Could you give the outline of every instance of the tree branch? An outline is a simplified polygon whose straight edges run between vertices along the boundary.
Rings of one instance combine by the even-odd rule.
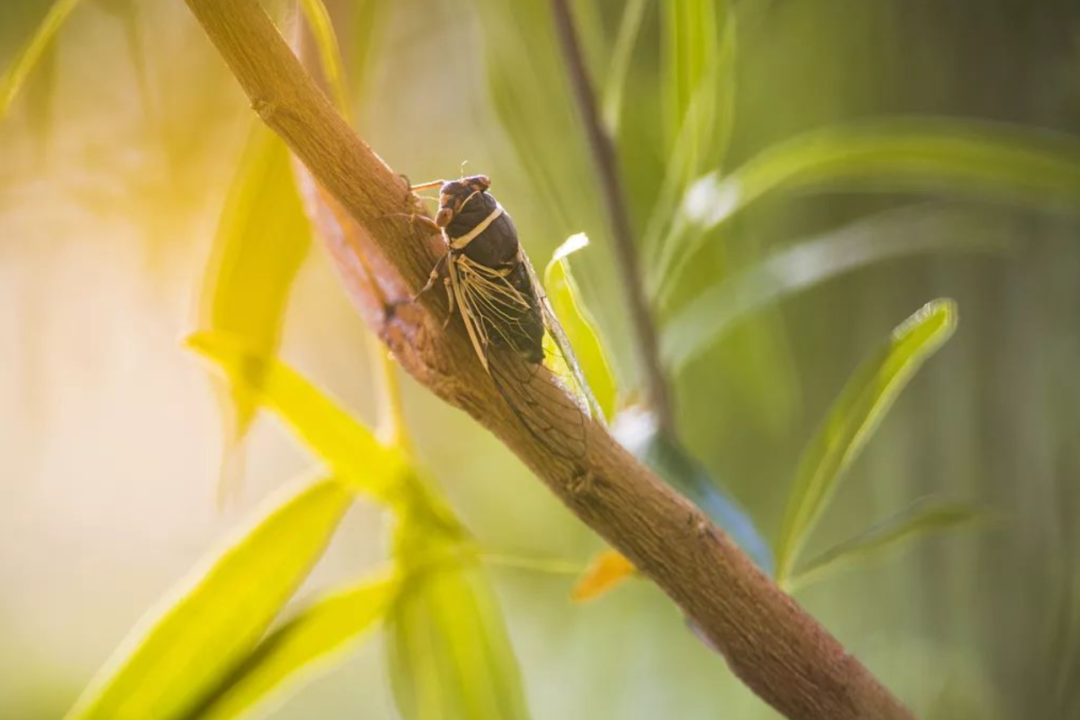
[[[670,435],[674,434],[674,413],[670,393],[661,361],[655,323],[644,290],[629,212],[625,200],[614,143],[602,124],[596,104],[595,96],[567,0],[551,0],[557,35],[598,175],[610,226],[621,283],[634,330],[638,358],[643,366],[646,406],[655,413],[660,429]]]
[[[555,458],[512,412],[478,364],[459,321],[441,327],[447,308],[440,293],[427,293],[421,303],[406,303],[445,250],[439,237],[393,215],[422,210],[417,199],[407,194],[405,183],[353,133],[301,67],[256,0],[185,0],[246,92],[255,110],[288,144],[323,189],[308,187],[308,194],[330,198],[321,204],[325,241],[358,308],[393,351],[403,367],[442,398],[472,415],[506,443],[576,515],[611,543],[667,593],[727,660],[732,670],[761,697],[790,718],[812,720],[897,719],[911,716],[837,641],[753,565],[739,549],[698,510],[657,479],[593,421],[585,419],[586,451],[573,461]],[[556,403],[559,399],[540,396],[535,401]],[[553,384],[545,393],[561,393]]]

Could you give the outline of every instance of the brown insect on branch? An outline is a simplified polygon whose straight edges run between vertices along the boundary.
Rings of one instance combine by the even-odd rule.
[[[445,248],[440,238],[418,223],[410,223],[399,215],[424,211],[417,200],[407,193],[406,183],[358,138],[309,77],[256,0],[185,0],[241,85],[259,116],[287,143],[315,180],[306,195],[317,203],[325,242],[357,307],[407,371],[444,400],[468,412],[511,448],[580,519],[611,543],[668,594],[726,659],[732,671],[763,699],[789,718],[811,720],[898,719],[912,716],[858,661],[767,577],[694,506],[667,487],[617,443],[600,424],[584,418],[586,449],[579,459],[556,458],[522,424],[483,373],[460,323],[443,324],[447,309],[444,296],[428,292],[418,304],[406,302],[422,286]],[[566,400],[539,396],[536,403]],[[545,392],[561,392],[553,384]]]

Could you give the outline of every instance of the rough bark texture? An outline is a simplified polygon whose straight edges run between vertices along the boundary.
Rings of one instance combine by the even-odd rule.
[[[422,211],[402,180],[357,137],[311,80],[255,0],[186,0],[264,121],[285,140],[318,184],[305,189],[318,202],[326,243],[357,306],[408,372],[446,401],[465,410],[505,442],[570,509],[658,584],[677,604],[727,660],[732,670],[758,695],[789,718],[827,720],[911,718],[910,714],[862,665],[767,577],[695,507],[668,488],[627,452],[600,425],[587,420],[585,455],[574,462],[552,456],[522,425],[481,370],[459,321],[442,327],[447,308],[441,292],[426,293],[422,303],[407,303],[443,252],[442,240],[418,223],[413,225],[399,215]]]

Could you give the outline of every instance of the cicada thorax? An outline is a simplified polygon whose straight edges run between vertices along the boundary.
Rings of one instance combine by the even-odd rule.
[[[443,186],[443,197],[454,200],[454,194],[466,193],[445,229],[450,245],[451,258],[470,298],[474,301],[472,319],[480,327],[482,335],[491,346],[510,348],[532,363],[544,362],[543,339],[545,328],[543,315],[528,268],[523,261],[516,228],[509,215],[503,210],[479,233],[470,238],[470,234],[501,208],[492,195],[461,180]],[[459,248],[456,241],[468,238]]]

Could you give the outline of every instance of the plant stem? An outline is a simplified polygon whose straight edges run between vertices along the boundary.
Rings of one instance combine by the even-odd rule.
[[[613,240],[618,270],[633,328],[637,355],[643,367],[646,405],[656,415],[659,428],[670,436],[674,434],[674,415],[671,398],[660,358],[655,322],[645,294],[629,212],[625,200],[614,142],[603,126],[599,113],[593,89],[567,0],[552,0],[556,34],[559,40],[573,91],[586,132],[587,139],[599,178]]]

